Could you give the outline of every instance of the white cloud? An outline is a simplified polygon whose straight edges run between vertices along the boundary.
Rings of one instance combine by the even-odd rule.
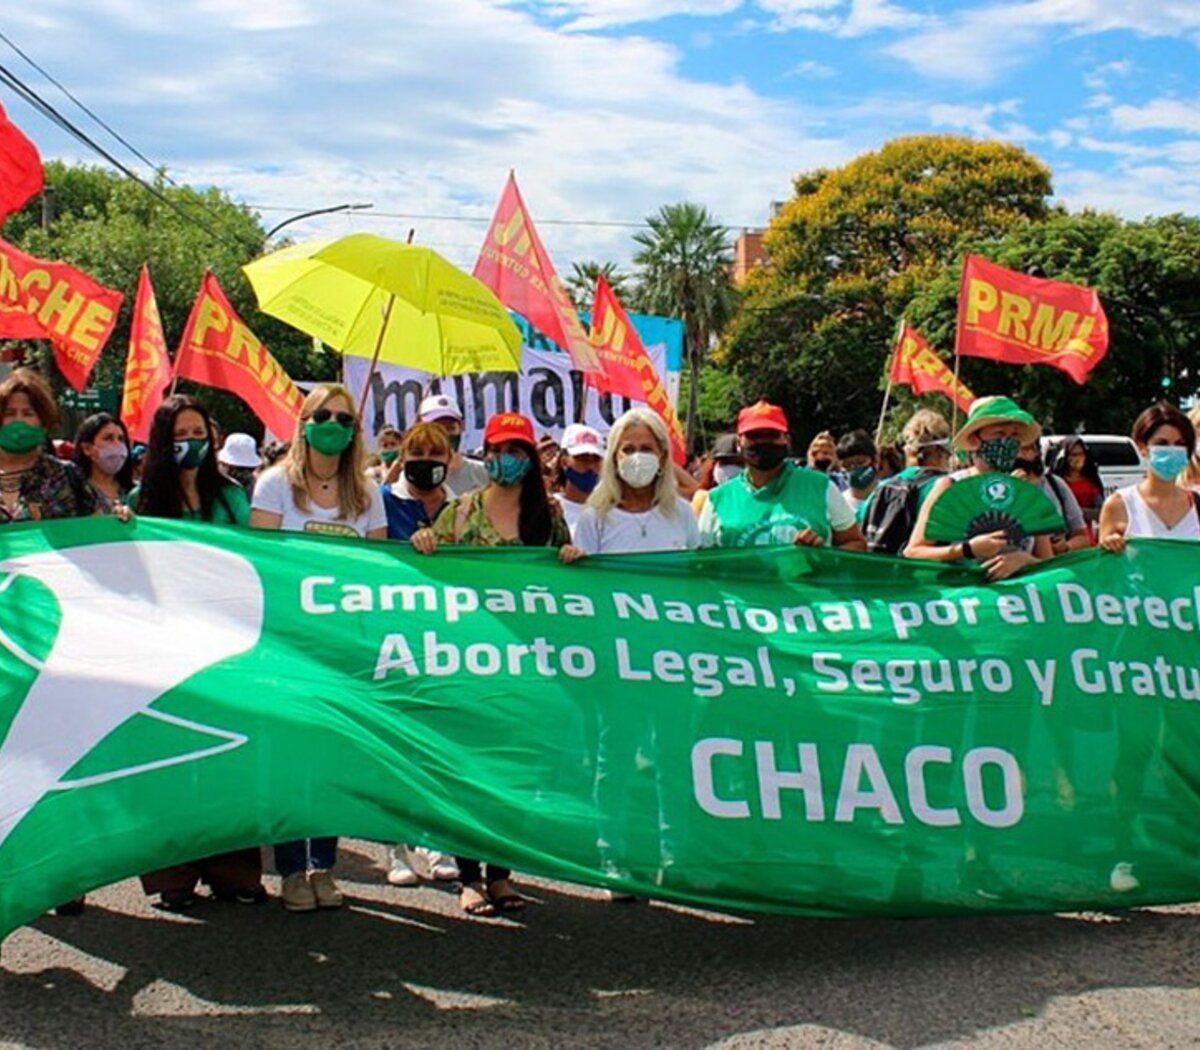
[[[1177,130],[1200,135],[1200,102],[1186,102],[1171,98],[1157,98],[1142,106],[1120,105],[1112,109],[1112,119],[1115,126],[1124,131],[1163,130]]]
[[[1081,36],[1124,29],[1145,36],[1187,36],[1200,44],[1200,4],[1192,0],[1036,0],[1004,0],[984,6],[969,8],[928,24],[919,32],[893,44],[886,50],[928,76],[982,85],[1031,60],[1036,49],[1055,31]],[[1114,62],[1105,67],[1105,75],[1124,75],[1123,62]]]
[[[841,36],[857,36],[882,30],[915,27],[926,23],[928,18],[889,0],[852,0],[850,12],[847,18],[838,31]]]
[[[1119,173],[1107,170],[1061,169],[1054,176],[1059,199],[1072,209],[1088,207],[1100,210],[1110,210],[1134,219],[1180,212],[1194,215],[1200,212],[1200,168],[1185,169],[1160,165],[1131,165],[1121,165]]]
[[[809,79],[827,79],[836,76],[836,71],[830,66],[814,60],[808,60],[797,63],[785,73],[785,77],[797,77]]]
[[[260,33],[232,32],[196,7],[181,7],[168,22],[125,27],[129,10],[118,0],[102,0],[105,19],[80,0],[47,0],[69,24],[38,56],[51,70],[71,70],[71,87],[177,179],[211,182],[252,203],[302,210],[352,200],[372,200],[380,212],[490,217],[507,171],[514,166],[535,219],[638,220],[669,201],[688,199],[708,204],[718,219],[733,225],[762,225],[770,200],[788,196],[791,177],[800,169],[843,162],[859,151],[840,128],[824,133],[800,104],[769,100],[742,83],[720,84],[684,76],[677,48],[647,38],[569,33],[539,21],[526,10],[474,0],[443,0],[435,6],[393,10],[365,0],[347,0],[313,28],[277,32],[265,48]],[[414,224],[420,241],[454,246],[451,257],[470,266],[484,227],[434,220],[377,220],[368,213],[288,228],[295,232],[352,225],[402,236]],[[632,246],[629,229],[546,225],[542,234],[562,269],[582,256],[627,258]],[[38,118],[23,124],[50,157],[76,149]],[[87,61],[96,38],[110,42],[105,63]],[[289,213],[264,214],[268,225]]]
[[[1106,62],[1084,76],[1084,84],[1094,91],[1102,91],[1106,89],[1111,79],[1115,77],[1124,78],[1129,76],[1133,70],[1133,63],[1128,59]]]
[[[742,6],[743,0],[535,0],[525,6],[535,13],[556,20],[568,20],[563,27],[565,31],[580,32],[656,21],[672,16],[712,17],[730,13]]]
[[[1084,150],[1109,154],[1124,157],[1143,158],[1154,158],[1163,156],[1162,149],[1154,147],[1144,146],[1124,141],[1103,140],[1088,136],[1081,136],[1078,140],[1078,145]]]
[[[836,32],[843,23],[843,19],[832,10],[842,6],[842,0],[757,0],[757,6],[772,18],[769,28],[775,31],[804,30],[822,32]]]

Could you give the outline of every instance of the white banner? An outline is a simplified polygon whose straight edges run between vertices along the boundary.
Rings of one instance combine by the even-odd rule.
[[[380,365],[371,379],[364,417],[369,447],[374,448],[374,435],[386,424],[405,430],[415,422],[418,404],[430,392],[444,392],[455,398],[464,412],[463,450],[473,450],[482,446],[482,437],[487,418],[498,411],[518,411],[532,418],[536,435],[550,434],[558,440],[567,424],[580,421],[607,435],[614,420],[630,407],[645,403],[601,394],[585,386],[582,373],[572,368],[570,358],[564,353],[540,350],[527,346],[523,348],[522,373],[486,372],[442,378],[424,371],[391,365]],[[368,378],[370,360],[348,356],[344,360],[344,381],[358,402]],[[646,347],[648,356],[661,377],[665,374],[666,350],[664,343]]]

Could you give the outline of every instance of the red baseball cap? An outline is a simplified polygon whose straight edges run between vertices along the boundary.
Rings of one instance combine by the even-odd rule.
[[[788,433],[790,429],[785,414],[781,408],[764,400],[760,400],[754,404],[741,409],[738,416],[737,431],[738,435],[758,430],[773,430]]]
[[[484,444],[498,444],[508,441],[521,441],[536,447],[533,424],[525,415],[513,412],[505,412],[492,415],[487,422],[484,437]]]

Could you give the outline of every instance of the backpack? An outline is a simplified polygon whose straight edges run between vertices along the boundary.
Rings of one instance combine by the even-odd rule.
[[[931,480],[944,476],[943,472],[926,468],[911,478],[902,479],[896,478],[890,479],[876,489],[862,524],[869,552],[899,555],[907,543],[915,526],[920,508],[921,489]]]

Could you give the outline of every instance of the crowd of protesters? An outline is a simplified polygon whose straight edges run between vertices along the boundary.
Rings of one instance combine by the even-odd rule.
[[[517,412],[501,412],[488,419],[480,455],[470,458],[461,447],[464,420],[457,404],[444,393],[426,397],[406,433],[387,426],[374,435],[372,455],[350,392],[338,384],[319,384],[305,399],[291,440],[261,449],[249,434],[222,435],[203,402],[173,394],[156,411],[146,445],[132,444],[122,422],[103,412],[85,419],[69,449],[56,449],[47,436],[59,423],[58,407],[44,379],[22,368],[0,381],[0,524],[103,514],[191,519],[216,524],[410,543],[419,554],[449,556],[457,545],[554,547],[563,563],[594,555],[776,545],[821,547],[980,566],[990,580],[1005,579],[1039,562],[1093,545],[1118,554],[1132,538],[1200,539],[1200,470],[1195,429],[1200,417],[1161,402],[1140,414],[1131,433],[1147,469],[1139,482],[1107,493],[1084,437],[1072,436],[1043,451],[1039,422],[1006,396],[978,399],[956,433],[938,412],[921,408],[905,424],[896,445],[880,447],[867,431],[819,432],[797,459],[792,427],[781,408],[761,400],[740,410],[735,433],[720,435],[692,473],[673,464],[668,434],[658,414],[635,407],[616,420],[607,437],[585,424],[567,426],[559,443]],[[1064,522],[1060,532],[1026,536],[999,528],[949,542],[928,535],[939,502],[963,479],[1009,473],[1040,488]],[[423,878],[459,880],[461,908],[470,915],[493,916],[525,905],[506,867],[397,843],[392,849],[388,882],[407,886]],[[215,898],[254,904],[266,900],[259,850],[250,848],[146,874],[142,884],[164,910],[186,910],[203,883]],[[344,899],[331,874],[337,859],[336,837],[277,844],[273,852],[285,908],[298,912],[340,907]]]

